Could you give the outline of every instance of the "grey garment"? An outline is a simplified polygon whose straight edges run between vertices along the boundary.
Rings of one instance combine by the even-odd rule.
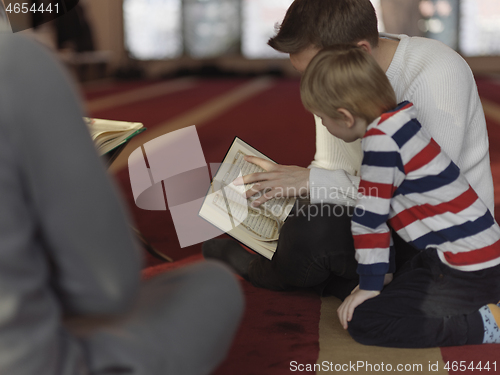
[[[140,257],[131,235],[124,212],[82,120],[82,112],[76,95],[62,69],[44,48],[29,40],[9,32],[0,32],[0,374],[19,375],[65,375],[99,373],[100,369],[92,367],[98,357],[92,357],[92,346],[100,341],[93,336],[88,343],[68,333],[62,322],[63,318],[79,316],[117,316],[131,309],[139,292]],[[150,305],[147,316],[136,318],[137,327],[142,327],[152,346],[166,349],[156,353],[169,357],[168,347],[155,332],[166,332],[161,326],[168,327],[176,323],[155,314],[168,310],[159,292],[154,292],[159,305]],[[242,300],[234,280],[224,280],[232,289],[227,296],[233,321],[227,327],[220,324],[210,328],[209,336],[215,330],[221,330],[226,341],[217,344],[214,337],[201,337],[203,342],[225,349],[241,313]],[[130,336],[122,333],[115,340],[117,346],[109,350],[129,350]],[[190,311],[175,316],[187,319],[199,317],[204,312],[201,305],[195,315]],[[214,283],[202,276],[208,290],[221,287],[214,271]],[[201,332],[183,332],[182,340],[199,340]],[[127,374],[142,374],[137,363],[128,365]],[[174,299],[169,306],[175,311],[184,306]],[[224,317],[224,303],[218,299],[218,307]],[[194,363],[192,367],[206,368],[208,363]],[[165,280],[164,289],[175,288],[176,282],[170,285]],[[193,277],[188,272],[184,278],[188,283]],[[159,367],[149,374],[164,373]],[[133,328],[137,337],[141,328]],[[196,374],[186,371],[177,374]],[[123,349],[117,345],[124,341]]]
[[[102,328],[83,340],[92,374],[105,375],[129,374],[138,375],[176,375],[200,375],[209,374],[225,357],[241,318],[243,302],[239,285],[230,271],[220,263],[210,261],[183,268],[163,274],[146,283],[142,289],[136,307],[127,316],[108,323]]]

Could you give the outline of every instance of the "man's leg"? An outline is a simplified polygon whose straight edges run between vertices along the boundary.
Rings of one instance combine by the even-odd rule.
[[[391,231],[391,235],[393,239],[395,250],[395,255],[396,271],[400,270],[403,266],[415,256],[421,252],[415,248],[411,245],[404,241],[395,231]]]
[[[88,337],[82,339],[92,374],[106,375],[110,374],[145,375],[167,374],[196,375],[209,374],[225,357],[241,318],[243,307],[243,299],[238,283],[228,270],[215,262],[204,262],[160,275],[147,282],[144,286],[135,309],[125,317],[96,331]]]
[[[379,346],[416,348],[473,344],[481,344],[483,336],[483,325],[478,309],[489,303],[496,303],[500,297],[500,267],[474,272],[463,272],[452,269],[441,263],[434,249],[430,249],[419,254],[406,264],[397,277],[376,297],[366,301],[355,309],[352,321],[348,323],[348,329],[352,337],[362,344]]]
[[[314,287],[321,293],[326,288],[330,278],[336,278],[329,289],[329,294],[336,294],[335,285],[339,286],[343,294],[349,293],[357,284],[356,263],[354,255],[354,248],[351,229],[352,206],[326,205],[308,205],[298,206],[285,222],[281,231],[276,252],[270,261],[258,255],[250,254],[235,241],[229,240],[210,240],[203,245],[205,257],[221,259],[233,267],[238,273],[246,278],[256,286],[274,290],[285,290],[298,287]],[[344,281],[349,285],[342,285]]]

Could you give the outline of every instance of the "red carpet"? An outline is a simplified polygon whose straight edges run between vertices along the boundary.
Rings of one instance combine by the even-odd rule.
[[[246,298],[246,310],[243,322],[227,359],[214,374],[221,375],[278,375],[290,373],[290,361],[314,364],[319,356],[318,329],[321,301],[319,297],[307,292],[279,293],[255,288],[242,280]],[[307,166],[314,156],[314,126],[312,116],[302,108],[298,86],[300,81],[293,79],[278,79],[271,88],[233,107],[197,128],[207,163],[220,161],[234,137],[238,136],[278,162],[285,164]],[[114,107],[110,107],[90,114],[94,117],[143,122],[147,128],[152,129],[167,121],[247,82],[247,79],[215,80],[200,80],[193,87],[154,98]],[[133,202],[128,173],[126,168],[116,173],[116,180],[137,226],[154,247],[173,258],[176,262],[168,265],[146,253],[144,277],[149,277],[189,263],[201,260],[201,244],[181,249],[178,242],[170,214],[166,211],[146,211],[138,209]],[[500,345],[485,345],[481,346],[441,349],[443,361],[455,361],[478,362],[495,361],[500,350]],[[496,119],[487,117],[490,138],[492,167],[495,183],[500,189],[500,148],[495,146],[500,143],[500,122]],[[89,102],[111,95],[153,85],[159,82],[132,82],[86,90],[85,96]],[[480,94],[489,100],[500,105],[499,85],[487,79],[479,79],[478,84]],[[449,371],[452,374],[478,373],[467,371]],[[500,374],[500,359],[497,364]],[[500,191],[495,195],[500,199]]]

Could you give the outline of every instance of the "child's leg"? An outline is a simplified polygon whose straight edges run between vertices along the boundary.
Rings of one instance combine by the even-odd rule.
[[[356,308],[348,329],[354,339],[362,344],[395,347],[423,347],[446,346],[482,343],[484,338],[484,325],[479,309],[485,305],[500,300],[500,266],[476,272],[462,272],[449,268],[440,262],[434,250],[427,250],[416,256],[402,273],[378,296],[365,302]]]

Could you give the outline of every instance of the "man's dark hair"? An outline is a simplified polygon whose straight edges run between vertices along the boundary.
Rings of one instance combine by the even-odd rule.
[[[278,51],[290,54],[301,52],[308,47],[323,48],[338,44],[354,44],[362,40],[366,40],[375,48],[378,44],[378,34],[376,13],[370,0],[295,0],[288,9],[276,35],[267,42],[271,47]]]

